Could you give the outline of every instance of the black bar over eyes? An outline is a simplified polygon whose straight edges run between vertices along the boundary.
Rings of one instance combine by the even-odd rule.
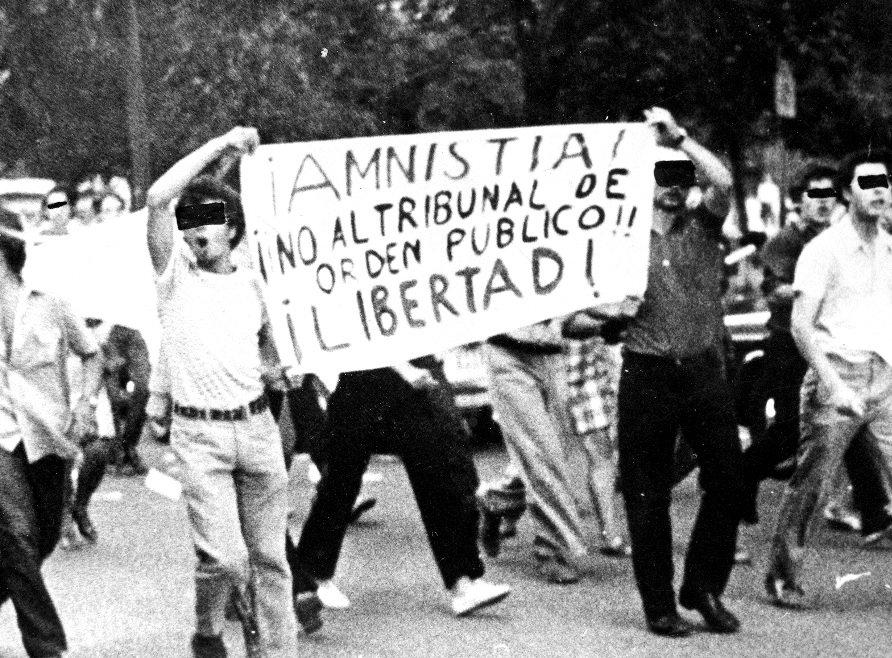
[[[806,191],[806,195],[810,198],[815,199],[832,198],[836,198],[837,194],[835,189],[830,187],[823,187],[821,188],[811,188]]]
[[[654,168],[654,177],[657,185],[663,187],[679,186],[686,187],[690,187],[696,184],[695,171],[693,163],[689,161],[656,161]]]
[[[53,209],[61,207],[67,205],[67,201],[61,201],[54,202],[47,204],[47,208],[49,209]]]
[[[206,225],[221,225],[226,223],[226,219],[225,215],[223,202],[213,202],[201,204],[189,205],[175,208],[175,213],[178,229],[182,231]]]
[[[859,176],[857,179],[859,187],[863,190],[885,187],[889,186],[888,175],[881,174],[875,175]]]

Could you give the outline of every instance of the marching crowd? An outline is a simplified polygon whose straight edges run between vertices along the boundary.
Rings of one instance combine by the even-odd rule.
[[[804,599],[803,557],[818,517],[832,497],[837,521],[855,516],[865,544],[892,540],[892,262],[890,154],[878,149],[848,154],[837,167],[815,164],[802,174],[800,215],[768,240],[758,254],[771,315],[758,408],[773,400],[774,418],[754,423],[745,450],[740,441],[733,392],[734,362],[723,319],[726,276],[721,228],[729,211],[732,177],[719,158],[688,135],[668,111],[654,107],[644,114],[658,141],[648,279],[644,297],[592,308],[489,338],[484,347],[492,403],[509,453],[504,478],[480,484],[463,423],[438,360],[433,355],[387,368],[343,373],[331,392],[313,375],[298,376],[280,366],[257,276],[235,255],[246,229],[237,191],[202,173],[222,157],[252,153],[259,143],[256,129],[236,128],[184,157],[151,186],[141,212],[157,287],[162,350],[152,369],[144,339],[134,329],[77,317],[65,301],[29,287],[21,274],[27,255],[21,219],[0,210],[0,605],[13,605],[28,656],[61,656],[68,649],[63,626],[40,569],[64,532],[97,541],[88,505],[110,463],[131,474],[146,474],[136,447],[148,417],[165,429],[178,465],[195,553],[195,628],[190,647],[196,657],[227,656],[223,633],[227,613],[239,619],[250,656],[286,656],[298,652],[298,625],[308,634],[322,626],[321,610],[351,605],[333,580],[371,454],[386,451],[402,459],[453,614],[462,617],[506,599],[511,588],[487,580],[480,549],[494,559],[526,511],[533,529],[532,553],[544,582],[573,585],[590,553],[567,458],[573,444],[584,449],[587,485],[601,530],[600,554],[631,560],[647,627],[657,635],[681,637],[695,630],[677,607],[698,612],[710,632],[736,633],[741,623],[721,599],[736,559],[738,525],[758,523],[758,484],[767,477],[787,480],[763,585],[773,604],[796,609]],[[703,494],[689,543],[678,596],[673,587],[671,488],[696,465]],[[288,533],[288,474],[296,435],[320,471],[316,493],[299,538]],[[74,205],[63,190],[52,190],[44,201],[45,235],[66,234]],[[96,409],[104,386],[111,404],[112,431],[97,430]],[[94,211],[115,213],[127,207],[118,194],[89,199]],[[177,232],[178,219],[221,212],[215,220]],[[839,494],[842,465],[854,492],[850,502]],[[620,499],[628,529],[621,528]]]

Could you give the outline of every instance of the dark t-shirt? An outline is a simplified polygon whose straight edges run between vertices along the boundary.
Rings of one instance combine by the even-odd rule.
[[[780,285],[793,283],[796,264],[805,245],[821,231],[810,224],[801,229],[796,223],[784,227],[766,243],[760,254],[764,269],[764,278],[761,291],[769,296],[768,301],[771,315],[767,326],[773,331],[790,332],[792,301],[773,299],[770,295]]]
[[[648,283],[642,304],[628,331],[625,348],[631,352],[676,358],[691,356],[721,346],[724,331],[722,306],[723,254],[721,240],[721,219],[713,215],[705,207],[701,206],[679,216],[664,236],[652,229],[651,235]]]

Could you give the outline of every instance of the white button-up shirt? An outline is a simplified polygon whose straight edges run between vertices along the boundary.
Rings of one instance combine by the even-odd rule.
[[[827,353],[837,354],[851,361],[865,361],[874,353],[892,365],[892,236],[881,229],[872,243],[864,242],[854,228],[850,217],[846,217],[811,241],[804,249],[796,267],[794,288],[802,294],[821,301],[815,323],[820,344]]]

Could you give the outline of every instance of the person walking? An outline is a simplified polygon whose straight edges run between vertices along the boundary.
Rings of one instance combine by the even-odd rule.
[[[21,221],[13,214],[0,209],[0,388],[0,605],[11,599],[28,656],[45,658],[62,655],[68,648],[63,626],[40,570],[43,562],[52,553],[59,538],[67,491],[68,463],[80,455],[79,443],[95,428],[95,410],[102,371],[97,346],[82,319],[77,318],[65,301],[29,288],[21,276],[26,257]],[[66,368],[69,350],[82,359],[82,395],[72,410]]]
[[[248,655],[293,656],[296,650],[296,621],[291,599],[291,576],[284,551],[288,509],[287,478],[280,437],[264,393],[264,377],[278,366],[259,282],[253,274],[232,264],[232,252],[245,234],[239,194],[217,181],[198,174],[222,155],[251,153],[259,141],[256,129],[239,127],[211,140],[178,162],[151,186],[147,194],[147,234],[150,256],[156,272],[162,346],[168,370],[172,406],[171,447],[179,462],[196,556],[196,630],[190,643],[195,657],[217,657],[227,655],[222,633],[226,606],[234,589],[238,594]],[[175,200],[179,217],[187,224],[191,217],[215,214],[214,223],[184,228],[182,241],[175,235],[170,206]]]
[[[328,403],[322,439],[327,458],[311,509],[303,527],[297,549],[301,573],[309,573],[318,584],[318,596],[327,607],[346,608],[351,602],[332,581],[354,506],[371,454],[392,453],[402,458],[442,580],[451,597],[451,611],[460,618],[504,600],[512,590],[507,586],[483,580],[485,569],[477,546],[478,514],[474,495],[479,479],[462,430],[455,417],[434,401],[429,390],[438,384],[428,371],[405,363],[394,367],[343,373]]]
[[[796,470],[786,487],[772,543],[765,587],[774,605],[799,607],[804,595],[799,580],[806,546],[811,534],[816,511],[822,508],[846,450],[855,448],[865,453],[883,454],[887,464],[892,463],[892,257],[892,236],[878,228],[892,201],[889,185],[892,160],[888,151],[876,149],[849,154],[840,167],[838,186],[849,206],[848,214],[805,246],[796,268],[793,286],[795,293],[791,322],[792,334],[808,368],[801,391],[801,433]],[[882,509],[875,517],[861,519],[865,544],[872,544],[892,535],[892,516]]]
[[[654,128],[661,159],[655,165],[654,211],[646,293],[626,332],[618,397],[619,471],[630,533],[633,568],[649,629],[655,634],[676,637],[691,634],[693,626],[678,614],[673,583],[672,535],[669,510],[676,437],[680,429],[698,456],[703,497],[689,543],[679,602],[683,607],[700,612],[710,632],[735,633],[741,624],[720,600],[733,566],[738,524],[744,514],[742,501],[747,499],[732,395],[724,366],[722,342],[723,336],[721,227],[728,210],[732,178],[716,156],[688,136],[666,109],[654,108],[645,112],[646,121]],[[699,206],[688,208],[688,194],[696,182],[695,175],[699,175],[705,187]]]

